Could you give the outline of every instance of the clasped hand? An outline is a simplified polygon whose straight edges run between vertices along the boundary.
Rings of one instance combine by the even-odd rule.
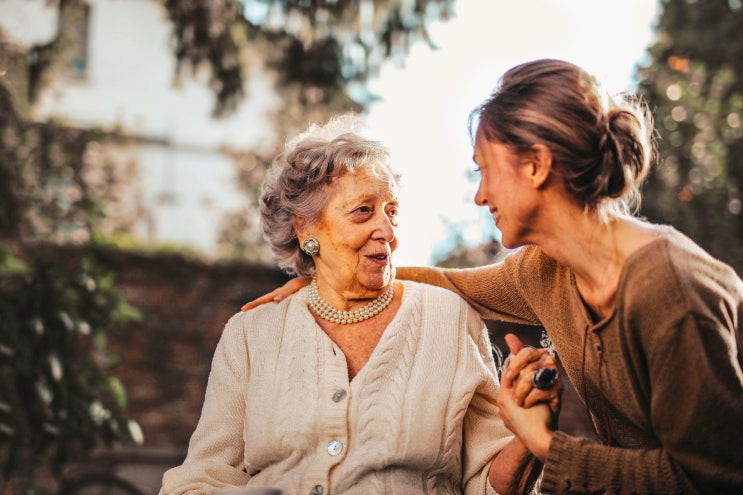
[[[544,462],[546,458],[559,415],[564,384],[559,377],[551,387],[543,390],[535,387],[533,378],[536,371],[543,368],[557,370],[557,361],[547,350],[524,346],[520,339],[511,333],[505,338],[510,354],[506,361],[506,368],[501,379],[501,389],[498,401],[504,423],[535,456]]]

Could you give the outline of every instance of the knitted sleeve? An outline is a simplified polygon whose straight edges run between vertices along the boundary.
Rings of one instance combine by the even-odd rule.
[[[459,358],[468,362],[467,372],[480,377],[479,384],[470,400],[464,420],[463,477],[465,495],[476,494],[484,495],[495,493],[488,480],[488,475],[493,458],[514,436],[505,426],[500,416],[497,401],[499,386],[488,333],[479,316],[471,308],[467,308],[468,318],[467,317],[468,328],[467,341],[462,348],[465,355]],[[503,473],[503,476],[516,476],[521,473]]]
[[[538,319],[525,299],[522,290],[522,277],[533,277],[530,273],[531,267],[523,267],[525,255],[534,260],[534,248],[527,247],[510,254],[501,262],[474,268],[460,269],[448,269],[433,267],[401,267],[397,269],[397,277],[437,286],[453,291],[462,297],[486,319],[492,319],[517,323],[540,324]]]
[[[223,486],[245,486],[251,477],[243,471],[244,443],[243,439],[245,406],[244,392],[246,388],[248,355],[243,335],[243,316],[238,314],[228,322],[217,346],[213,359],[200,419],[189,443],[188,455],[182,465],[172,468],[164,474],[160,495],[210,495],[213,488]]]

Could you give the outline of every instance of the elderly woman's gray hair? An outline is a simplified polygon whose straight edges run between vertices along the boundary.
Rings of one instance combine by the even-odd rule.
[[[302,251],[294,227],[295,220],[302,219],[310,226],[320,219],[329,199],[325,189],[334,179],[360,168],[371,170],[380,179],[396,190],[399,184],[399,175],[391,170],[389,150],[380,143],[362,136],[363,122],[353,115],[344,115],[332,119],[325,125],[314,124],[306,131],[287,143],[284,152],[276,158],[263,184],[260,202],[261,226],[264,236],[272,250],[280,268],[288,273],[303,276],[315,274],[315,267],[311,257]]]

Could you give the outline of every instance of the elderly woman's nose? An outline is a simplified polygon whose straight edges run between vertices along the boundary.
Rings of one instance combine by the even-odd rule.
[[[390,241],[395,238],[396,227],[393,221],[386,213],[376,215],[376,224],[375,235],[385,239],[385,240]]]

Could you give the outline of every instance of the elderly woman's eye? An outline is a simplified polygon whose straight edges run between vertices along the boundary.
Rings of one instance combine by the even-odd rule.
[[[394,207],[396,208],[391,208],[389,209],[387,214],[390,221],[394,226],[398,226],[398,208]]]

